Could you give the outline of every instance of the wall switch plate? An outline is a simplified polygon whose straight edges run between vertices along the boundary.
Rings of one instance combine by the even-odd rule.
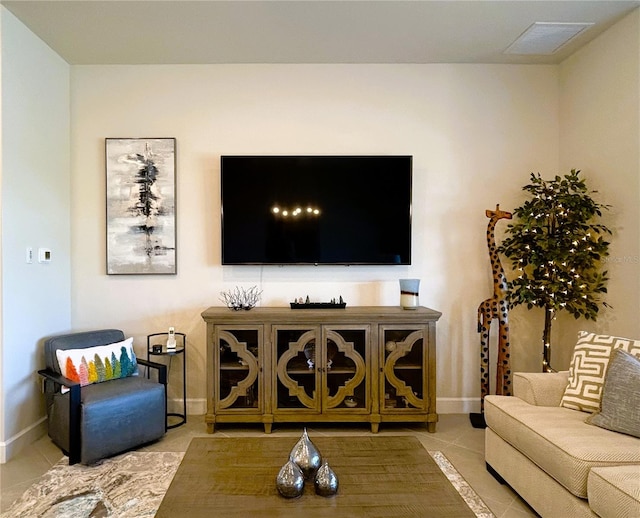
[[[47,248],[39,248],[38,251],[38,261],[41,263],[47,263],[51,261],[51,250]]]

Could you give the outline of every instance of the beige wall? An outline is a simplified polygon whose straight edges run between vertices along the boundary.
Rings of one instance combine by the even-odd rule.
[[[565,170],[573,168],[581,169],[593,188],[599,191],[600,200],[612,206],[603,218],[612,230],[610,253],[606,266],[610,276],[607,301],[612,307],[601,310],[597,323],[576,322],[571,318],[558,321],[559,340],[568,341],[575,337],[576,330],[582,328],[629,337],[640,338],[640,320],[637,315],[640,308],[640,139],[640,10],[636,10],[600,37],[567,60],[560,67],[561,167]],[[569,360],[566,349],[559,359],[562,364]]]
[[[72,72],[72,254],[73,258],[72,313],[75,328],[89,328],[117,325],[136,337],[138,349],[143,346],[146,334],[165,330],[170,324],[189,335],[189,398],[202,402],[205,396],[205,337],[200,312],[209,305],[220,305],[219,292],[233,287],[259,285],[263,292],[263,305],[284,305],[299,295],[322,301],[341,294],[350,305],[398,305],[398,277],[421,278],[421,303],[444,312],[439,327],[438,389],[442,410],[463,411],[479,394],[479,340],[476,328],[476,306],[493,293],[485,237],[485,210],[499,204],[508,209],[520,200],[520,189],[532,170],[555,175],[559,158],[558,69],[552,66],[489,66],[457,65],[393,66],[231,65],[227,66],[78,66]],[[412,267],[221,267],[220,262],[219,156],[231,154],[410,154],[414,156],[414,252]],[[104,137],[176,137],[178,145],[178,275],[174,277],[119,277],[105,276]],[[527,369],[526,355],[515,351],[514,364]]]

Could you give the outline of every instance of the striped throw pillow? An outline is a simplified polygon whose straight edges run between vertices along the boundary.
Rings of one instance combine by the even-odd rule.
[[[569,380],[561,402],[561,406],[572,409],[591,413],[599,411],[601,402],[602,392],[605,377],[609,362],[615,350],[620,349],[635,356],[640,358],[640,340],[597,334],[580,331],[569,370]]]

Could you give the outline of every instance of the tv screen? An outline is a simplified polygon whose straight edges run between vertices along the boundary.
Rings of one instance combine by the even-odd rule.
[[[221,156],[222,231],[222,265],[249,264],[286,264],[411,265],[411,214],[412,156]]]

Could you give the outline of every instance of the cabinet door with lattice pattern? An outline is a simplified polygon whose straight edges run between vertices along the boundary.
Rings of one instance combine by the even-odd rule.
[[[321,407],[321,400],[319,388],[322,364],[321,353],[322,348],[320,327],[290,326],[273,326],[273,335],[272,340],[275,354],[276,368],[276,375],[274,381],[274,406],[276,410],[285,412],[289,410],[297,412],[318,413]]]
[[[427,334],[425,328],[409,328],[393,326],[381,326],[380,362],[382,375],[380,401],[381,412],[388,413],[423,411],[427,410],[427,401],[426,397],[428,384],[427,358],[428,350],[425,338]]]
[[[262,368],[264,356],[262,334],[262,327],[246,328],[227,326],[216,326],[214,333],[214,353],[217,364],[218,377],[214,391],[214,402],[216,413],[234,412],[242,410],[244,414],[253,410],[257,413],[262,412],[264,402],[262,394]]]
[[[367,370],[366,366],[370,363],[367,345],[369,340],[369,326],[352,326],[342,327],[329,326],[323,327],[323,334],[324,354],[322,358],[321,372],[323,379],[322,387],[323,391],[323,411],[334,410],[345,412],[361,412],[370,410],[370,397],[367,379]]]

